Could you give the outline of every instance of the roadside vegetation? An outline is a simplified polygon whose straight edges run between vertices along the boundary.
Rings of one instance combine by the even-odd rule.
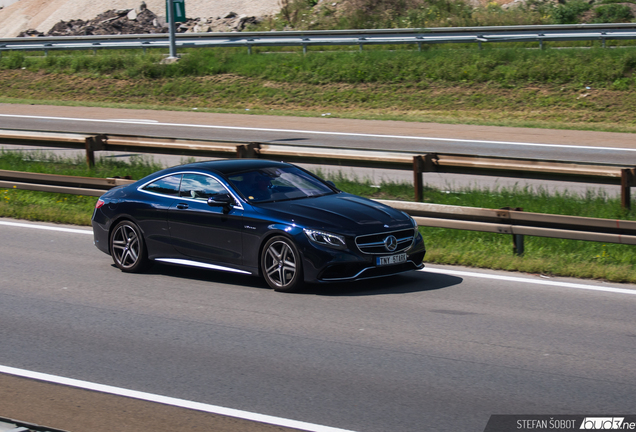
[[[636,256],[633,252],[633,246],[533,237],[525,237],[525,255],[516,257],[513,252],[512,236],[436,228],[420,227],[429,248],[425,260],[430,263],[451,264],[551,275],[601,279],[616,282],[636,283]],[[488,208],[523,207],[524,211],[618,219],[636,220],[636,212],[622,209],[618,198],[608,196],[602,192],[589,192],[584,196],[568,193],[549,194],[545,189],[514,188],[441,190],[429,187],[425,193],[425,202]],[[102,156],[94,169],[87,169],[83,158],[60,158],[49,153],[2,151],[0,155],[0,169],[94,177],[127,177],[138,179],[161,168],[158,164],[147,158],[133,158],[129,163]],[[90,225],[90,219],[97,198],[63,194],[54,194],[13,189],[0,190],[0,216],[37,221]],[[341,173],[327,176],[343,191],[378,199],[412,200],[414,192],[411,184],[384,182],[376,185],[367,179],[352,178]]]
[[[566,24],[588,23],[633,22],[635,9],[633,1],[615,0],[566,0],[557,2],[548,0],[530,0],[512,3],[508,1],[494,0],[474,3],[460,0],[346,0],[330,1],[308,0],[281,0],[282,12],[254,28],[262,30],[274,29],[279,30],[290,29],[303,30],[338,29],[403,28],[496,26],[509,25]]]
[[[0,58],[0,103],[56,104],[283,115],[336,117],[632,132],[636,131],[636,41],[607,41],[607,49],[598,41],[563,43],[545,42],[541,50],[538,43],[522,43],[472,44],[423,45],[420,52],[417,45],[369,46],[360,51],[357,46],[313,47],[304,55],[301,47],[255,48],[250,56],[246,48],[180,49],[181,60],[173,64],[160,64],[166,52],[161,49],[83,52],[4,52]],[[507,25],[629,21],[636,3],[611,0],[554,2],[545,0],[528,0],[510,8],[493,2],[477,7],[459,0],[342,0],[338,1],[284,0],[281,13],[247,30],[292,29],[322,29]]]
[[[182,60],[172,65],[160,65],[161,53],[99,51],[96,55],[81,52],[51,53],[47,56],[10,52],[0,58],[0,82],[0,102],[57,104],[263,114],[376,119],[635,132],[636,84],[634,73],[636,65],[636,47],[604,49],[594,44],[588,49],[525,49],[521,47],[432,47],[419,52],[412,47],[377,48],[359,51],[337,50],[304,54],[300,52],[257,53],[250,55],[239,49],[203,49],[184,52]]]
[[[81,157],[71,158],[63,158],[49,152],[34,151],[8,151],[0,149],[0,170],[21,171],[27,172],[102,178],[116,177],[140,179],[164,167],[147,158],[135,157],[125,162],[109,158],[101,158],[98,164],[92,169],[87,168],[85,159]],[[90,219],[97,198],[93,197],[65,194],[60,194],[12,189],[0,189],[0,217],[6,217],[29,220],[81,225],[90,225]]]

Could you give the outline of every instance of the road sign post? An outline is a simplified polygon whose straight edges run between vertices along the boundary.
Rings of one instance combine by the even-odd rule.
[[[166,5],[169,30],[169,37],[170,53],[168,59],[173,60],[178,58],[176,52],[176,22],[186,22],[185,9],[185,0],[166,0]]]

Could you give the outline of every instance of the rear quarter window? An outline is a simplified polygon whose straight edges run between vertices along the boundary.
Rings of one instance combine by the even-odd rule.
[[[178,196],[181,182],[182,175],[180,174],[178,175],[168,176],[159,179],[153,182],[148,184],[142,188],[142,190],[153,193],[170,196]]]

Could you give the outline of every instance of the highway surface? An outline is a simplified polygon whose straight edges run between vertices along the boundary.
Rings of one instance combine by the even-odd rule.
[[[482,431],[492,414],[636,414],[636,330],[634,324],[636,286],[434,266],[412,274],[348,285],[311,286],[298,295],[272,292],[258,279],[207,271],[157,265],[146,275],[121,274],[93,244],[90,229],[29,223],[0,219],[0,416],[72,431],[187,431],[351,430],[361,432]],[[398,122],[374,122],[327,118],[305,118],[0,104],[0,128],[296,143],[306,145],[509,156],[636,165],[634,135]]]
[[[180,138],[250,141],[345,148],[413,151],[421,153],[431,152],[489,156],[517,157],[548,160],[614,163],[636,167],[636,142],[634,134],[460,125],[390,121],[372,121],[339,119],[326,117],[312,118],[203,113],[195,111],[172,112],[166,111],[0,104],[0,128],[46,131],[123,134]],[[424,177],[425,183],[443,190],[455,190],[467,187],[494,188],[519,186],[573,192],[584,195],[588,190],[603,190],[611,196],[620,195],[620,187],[578,183],[433,173],[427,173]],[[305,166],[310,169],[319,168],[323,173],[334,172],[379,182],[383,181],[412,182],[412,173],[408,171],[385,171],[374,169]],[[178,156],[155,155],[154,159],[168,166],[179,164],[183,159]],[[105,152],[112,157],[125,157],[131,155]],[[16,146],[2,145],[7,150]]]
[[[0,371],[13,368],[108,386],[316,425],[304,430],[401,431],[483,431],[491,414],[633,414],[636,406],[635,330],[636,286],[434,266],[425,271],[363,283],[329,286],[311,286],[298,295],[272,292],[257,278],[159,265],[144,275],[125,274],[113,267],[111,259],[93,246],[90,229],[1,219],[0,224],[0,339]],[[92,425],[92,430],[139,430],[139,424],[167,417],[183,427],[144,430],[290,430],[256,422],[245,426],[210,427],[218,421],[186,407],[146,408],[133,399],[88,403],[101,392],[74,393],[66,387],[0,374],[0,417],[33,416],[19,420],[70,430],[90,412],[113,422],[108,428]],[[36,399],[20,400],[26,392]]]
[[[491,127],[391,121],[373,121],[320,118],[307,118],[163,111],[110,109],[81,107],[59,107],[0,104],[0,128],[51,131],[124,134],[178,138],[253,141],[275,143],[293,143],[301,145],[429,152],[536,158],[553,160],[636,164],[636,142],[633,134],[578,131],[561,131],[521,128],[495,128]]]

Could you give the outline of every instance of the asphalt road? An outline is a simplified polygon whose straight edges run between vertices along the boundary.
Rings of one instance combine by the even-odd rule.
[[[133,110],[81,107],[65,107],[32,105],[0,104],[0,128],[48,131],[142,135],[163,137],[251,141],[294,144],[306,146],[328,146],[342,148],[373,149],[466,154],[471,155],[516,157],[550,160],[614,163],[636,166],[636,140],[634,134],[559,130],[552,130],[388,121],[372,121],[339,119],[326,117],[312,118],[203,113],[193,111],[174,112],[151,110]],[[584,195],[590,190],[601,190],[612,196],[620,195],[620,188],[613,186],[494,177],[428,173],[424,177],[425,183],[443,190],[456,190],[468,187],[490,188],[519,187],[543,188],[549,191],[567,191]],[[306,166],[311,169],[318,168],[324,173],[335,172],[380,183],[384,181],[412,182],[412,173],[408,171],[387,171],[359,168]],[[182,158],[178,156],[154,156],[157,160],[168,166],[179,164]],[[110,157],[126,157],[128,154],[114,154]]]
[[[0,104],[0,128],[91,133],[106,133],[182,138],[255,141],[277,143],[293,143],[301,145],[448,153],[494,156],[525,157],[554,160],[636,164],[636,140],[633,134],[580,131],[563,131],[521,128],[496,128],[492,127],[392,121],[374,121],[322,118],[309,118],[140,110]]]
[[[636,286],[622,286],[591,281],[565,281],[579,285],[558,285],[559,280],[530,275],[477,271],[445,267],[370,282],[322,287],[311,286],[300,294],[275,293],[258,279],[216,272],[157,265],[146,275],[125,274],[113,267],[110,258],[93,247],[91,234],[13,226],[0,219],[0,365],[22,369],[360,432],[413,431],[482,431],[491,414],[633,414],[636,403],[636,335],[634,316]],[[595,291],[618,286],[625,291]],[[133,403],[126,414],[138,412]],[[75,417],[70,409],[66,422]]]

